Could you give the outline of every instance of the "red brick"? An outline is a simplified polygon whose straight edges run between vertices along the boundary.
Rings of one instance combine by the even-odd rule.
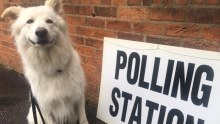
[[[100,3],[104,5],[111,5],[111,0],[100,0]]]
[[[70,3],[72,1],[70,0],[64,0],[61,2],[66,3]]]
[[[74,5],[73,8],[73,12],[74,14],[85,15],[92,15],[93,11],[93,7],[89,6],[82,6]]]
[[[66,16],[66,20],[68,24],[76,26],[79,26],[85,24],[85,18],[78,16]]]
[[[83,69],[86,73],[87,74],[91,75],[96,73],[96,67],[89,65],[85,64],[81,64],[83,65]]]
[[[85,55],[79,54],[80,60],[81,60],[81,64],[86,64],[87,62],[87,56]]]
[[[105,20],[104,19],[92,18],[86,18],[85,25],[87,26],[100,28],[104,28],[105,26]]]
[[[215,5],[219,4],[219,0],[207,0],[207,4],[211,5]]]
[[[99,0],[90,0],[90,3],[93,4],[99,4]]]
[[[83,4],[89,4],[90,2],[90,0],[78,0],[78,3]]]
[[[103,55],[103,51],[101,50],[95,50],[95,58],[101,60],[102,60]]]
[[[173,0],[162,0],[162,3],[165,4],[172,4],[173,2]]]
[[[80,36],[76,35],[70,35],[71,41],[72,39],[73,44],[85,45],[84,38]]]
[[[63,4],[64,13],[67,14],[72,14],[73,12],[73,7],[74,6],[65,4],[64,6]]]
[[[128,6],[140,6],[141,4],[141,0],[128,0],[127,3]]]
[[[213,23],[214,17],[214,10],[209,8],[199,8],[193,9],[195,8],[191,8],[189,9],[188,10],[186,16],[186,20],[189,22],[200,23],[204,23],[206,24]]]
[[[18,55],[17,51],[15,50],[17,49],[13,49],[9,47],[1,45],[0,47],[2,52],[3,51],[11,55],[7,56],[5,57],[8,57],[10,60],[10,57],[8,56],[11,56],[13,60],[13,57],[17,57]],[[12,55],[12,53],[13,53],[13,54]],[[5,56],[5,55],[4,54],[4,56]]]
[[[98,77],[97,74],[101,75],[99,73],[101,72],[97,73],[97,68],[93,66],[95,65],[92,66],[87,64],[83,64],[83,70],[87,73],[85,74],[86,76],[86,80],[88,81],[87,85],[89,82],[94,84],[95,82],[95,84],[100,83],[99,80],[100,79],[96,77]]]
[[[9,29],[10,27],[9,23],[1,22],[0,23],[0,29]]]
[[[181,5],[186,5],[188,1],[189,0],[176,0],[176,4]]]
[[[218,0],[207,0],[207,4],[214,5],[218,5],[220,1]]]
[[[94,57],[87,57],[87,63],[86,64],[97,68],[96,69],[100,68],[98,69],[102,68],[102,61],[98,59],[94,59]]]
[[[88,56],[94,56],[95,55],[95,51],[94,48],[86,46],[78,45],[76,43],[75,48],[79,54],[85,55]]]
[[[134,7],[130,8],[132,7],[119,7],[118,10],[118,18],[126,19],[137,20],[147,20],[145,19],[149,16],[148,12],[148,9],[145,7],[132,8]]]
[[[151,0],[143,0],[143,6],[149,6],[151,4]]]
[[[161,0],[152,0],[152,3],[155,4],[160,4],[161,2]]]
[[[69,32],[74,34],[76,32],[75,29],[77,26],[81,26],[81,25],[85,24],[85,19],[81,17],[77,16],[66,16],[66,20],[68,24],[68,26]]]
[[[87,104],[89,104],[95,107],[92,107],[96,109],[92,110],[93,111],[97,110],[96,106],[97,106],[99,98],[98,95],[99,97],[99,92],[98,88],[100,84],[100,82],[90,82],[89,79],[94,79],[92,78],[96,79],[96,77],[92,76],[94,77],[87,77],[88,79],[87,78],[87,83],[85,92],[86,94],[84,95],[88,96],[86,98],[88,102]]]
[[[185,8],[181,8],[177,7],[179,8],[169,7],[152,7],[154,8],[150,8],[150,18],[151,20],[166,21],[184,21],[185,17]]]
[[[68,30],[70,34],[75,34],[76,30],[75,32],[75,27],[77,27],[70,24],[68,24]]]
[[[191,3],[194,4],[204,4],[204,0],[192,0]]]
[[[165,26],[163,24],[151,23],[149,22],[145,23],[139,22],[141,23],[134,23],[133,28],[134,31],[136,32],[145,34],[150,35],[164,35],[165,31]]]
[[[165,37],[153,36],[147,36],[146,41],[146,42],[151,43],[161,44],[165,45],[178,46],[179,46],[183,43],[182,40],[181,40],[178,38],[169,38]]]
[[[17,68],[18,69],[20,70],[20,72],[23,72],[23,71],[21,71],[22,70],[22,62],[20,56],[12,57],[12,59],[11,59],[11,65],[15,66],[13,68],[15,68],[15,69]],[[19,68],[20,68],[20,69]]]
[[[118,32],[117,38],[122,39],[130,40],[139,41],[144,41],[144,36],[142,35],[130,33],[120,32]]]
[[[126,0],[112,0],[112,4],[115,5],[126,5]]]
[[[115,20],[108,20],[106,26],[107,29],[117,30],[122,31],[130,31],[131,29],[131,23],[130,22]]]
[[[11,35],[11,31],[9,31],[10,28],[6,29],[0,29],[0,33],[6,35]]]
[[[71,3],[78,3],[78,0],[71,0]]]
[[[12,49],[16,49],[16,48],[13,42],[7,41],[1,41],[1,45],[8,48]]]
[[[9,42],[13,41],[12,37],[8,35],[2,34],[0,34],[0,41],[5,41]]]
[[[103,47],[103,41],[101,40],[94,39],[90,38],[86,38],[85,41],[85,45],[87,46],[91,46],[89,47],[95,48],[101,50]]]
[[[10,62],[9,58],[10,59],[9,57],[11,57],[10,54],[4,51],[0,51],[1,58],[0,56],[1,62],[0,60],[1,64],[2,64],[2,63],[6,65],[10,65],[13,66]]]
[[[76,33],[79,35],[90,37],[94,37],[96,38],[103,39],[105,37],[114,37],[112,38],[116,37],[116,33],[113,31],[111,31],[103,29],[97,29],[86,27],[77,27]]]
[[[90,37],[94,37],[96,38],[103,39],[105,37],[116,37],[116,33],[113,31],[111,31],[103,29],[97,29],[86,27],[77,27],[76,33],[79,35]]]
[[[207,27],[203,28],[202,33],[202,38],[209,40],[213,40],[220,41],[220,27],[218,26],[214,27]]]
[[[167,25],[166,30],[166,35],[170,36],[179,37],[186,37],[195,38],[199,38],[200,36],[200,30],[199,26],[191,24],[170,24],[172,25]]]
[[[105,37],[109,37],[116,38],[116,32],[115,31],[111,31],[104,29],[94,29],[94,37],[101,39],[103,39]]]
[[[220,9],[214,9],[214,23],[216,24],[220,24]]]
[[[93,37],[94,36],[94,32],[92,28],[85,27],[79,26],[81,27],[77,27],[76,32],[76,34],[80,35],[85,36]]]
[[[214,51],[219,51],[219,42],[215,41],[198,40],[188,39],[183,41],[185,42],[184,43],[183,47],[187,47],[192,48],[205,50]]]
[[[96,16],[109,17],[117,17],[117,8],[115,7],[94,7],[94,11],[96,15]]]

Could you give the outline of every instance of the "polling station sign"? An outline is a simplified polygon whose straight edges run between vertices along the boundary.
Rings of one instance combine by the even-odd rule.
[[[109,124],[219,124],[220,122],[220,53],[216,52],[205,51],[185,48],[131,41],[108,38],[104,38],[103,60],[100,93],[98,108],[97,117]]]

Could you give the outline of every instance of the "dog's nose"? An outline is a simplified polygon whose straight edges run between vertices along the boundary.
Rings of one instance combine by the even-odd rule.
[[[46,28],[40,27],[36,29],[35,33],[38,38],[45,38],[48,34],[48,32]]]

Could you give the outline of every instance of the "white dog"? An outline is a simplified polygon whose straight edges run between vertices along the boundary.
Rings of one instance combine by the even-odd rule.
[[[84,74],[80,65],[80,60],[78,54],[73,49],[68,35],[67,26],[62,16],[62,11],[61,0],[47,0],[44,6],[32,7],[25,8],[17,6],[18,7],[10,7],[5,10],[2,15],[2,19],[8,17],[12,22],[12,34],[15,39],[15,43],[22,60],[24,67],[24,73],[30,84],[31,88],[33,94],[36,98],[43,114],[46,124],[76,124],[78,120],[80,124],[88,124],[85,112],[84,89],[85,85]],[[32,111],[31,107],[27,118],[29,123],[32,124],[34,123]],[[38,116],[38,122],[42,122],[39,115]]]

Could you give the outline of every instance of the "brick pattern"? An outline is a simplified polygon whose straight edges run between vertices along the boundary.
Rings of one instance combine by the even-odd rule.
[[[108,37],[125,39],[162,44],[200,49],[214,51],[219,51],[220,45],[220,0],[140,0],[63,0],[63,5],[65,13],[65,18],[68,24],[71,39],[73,45],[80,55],[87,80],[87,98],[96,103],[98,102],[98,97],[100,84],[102,59],[103,41],[103,37]],[[21,62],[14,45],[13,40],[10,36],[9,24],[6,21],[0,20],[0,63],[7,65],[21,72]],[[0,0],[0,12],[2,12],[6,7],[14,5],[30,6],[43,4],[44,0]]]

